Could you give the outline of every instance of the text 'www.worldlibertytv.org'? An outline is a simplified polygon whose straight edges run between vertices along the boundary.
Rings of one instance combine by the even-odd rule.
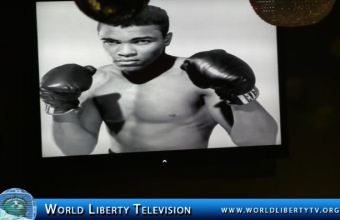
[[[249,207],[244,208],[232,207],[222,207],[221,210],[223,214],[340,214],[340,208],[338,207],[326,207],[322,208],[312,207],[283,207],[279,208],[269,207],[253,207],[249,208]]]

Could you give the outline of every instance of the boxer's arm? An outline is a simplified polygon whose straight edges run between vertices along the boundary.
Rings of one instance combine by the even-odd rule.
[[[245,105],[236,106],[227,105],[225,101],[221,101],[220,99],[212,89],[203,90],[206,104],[210,115],[228,132],[233,142],[238,146],[268,145],[275,144],[278,131],[278,126],[275,120],[263,107],[259,102],[255,101]]]
[[[98,137],[102,121],[101,117],[97,109],[93,103],[92,98],[85,93],[79,98],[82,100],[80,105],[81,109],[77,112],[73,111],[64,115],[53,115],[53,134],[56,144],[65,155],[87,155],[91,153],[94,149],[98,141]]]

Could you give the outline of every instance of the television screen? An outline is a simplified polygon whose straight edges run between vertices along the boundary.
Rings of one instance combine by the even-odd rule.
[[[146,8],[134,20],[120,21],[124,23],[107,24],[99,23],[81,12],[73,1],[36,1],[38,56],[40,85],[47,90],[47,101],[42,99],[40,103],[41,131],[41,150],[43,158],[112,154],[141,156],[160,153],[164,156],[168,153],[175,155],[193,155],[197,152],[210,153],[233,152],[238,150],[254,152],[258,149],[282,149],[281,105],[278,49],[277,28],[266,23],[257,16],[248,0],[151,0]],[[64,107],[68,105],[79,106],[76,110],[68,108],[65,114],[51,115],[58,113],[58,107],[53,107],[53,103]]]

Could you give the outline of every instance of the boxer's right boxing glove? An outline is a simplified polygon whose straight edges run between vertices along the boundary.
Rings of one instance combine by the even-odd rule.
[[[79,104],[79,100],[78,99],[82,93],[90,88],[92,84],[92,76],[95,74],[96,70],[93,66],[87,66],[83,67],[79,65],[75,64],[67,64],[55,68],[51,70],[43,76],[40,85],[40,96],[43,102],[46,103],[46,113],[53,115],[61,115],[77,109]],[[50,112],[50,107],[54,108],[54,112]]]

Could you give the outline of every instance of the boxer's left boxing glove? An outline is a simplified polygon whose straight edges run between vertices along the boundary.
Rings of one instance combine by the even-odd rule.
[[[65,114],[71,111],[78,109],[79,101],[78,99],[82,93],[90,88],[92,84],[92,77],[96,71],[95,67],[89,66],[84,67],[76,64],[67,64],[55,68],[51,70],[43,76],[40,85],[40,96],[42,100],[46,103],[46,113],[53,115],[60,115]],[[51,106],[55,109],[52,113],[49,111]]]
[[[198,87],[205,89],[209,88],[214,89],[216,94],[223,100],[226,100],[227,104],[232,105],[243,105],[251,102],[257,99],[259,95],[259,90],[255,87],[256,79],[254,73],[250,66],[245,62],[239,58],[222,50],[212,50],[195,54],[184,61],[180,68],[186,71],[193,84],[194,84]]]

